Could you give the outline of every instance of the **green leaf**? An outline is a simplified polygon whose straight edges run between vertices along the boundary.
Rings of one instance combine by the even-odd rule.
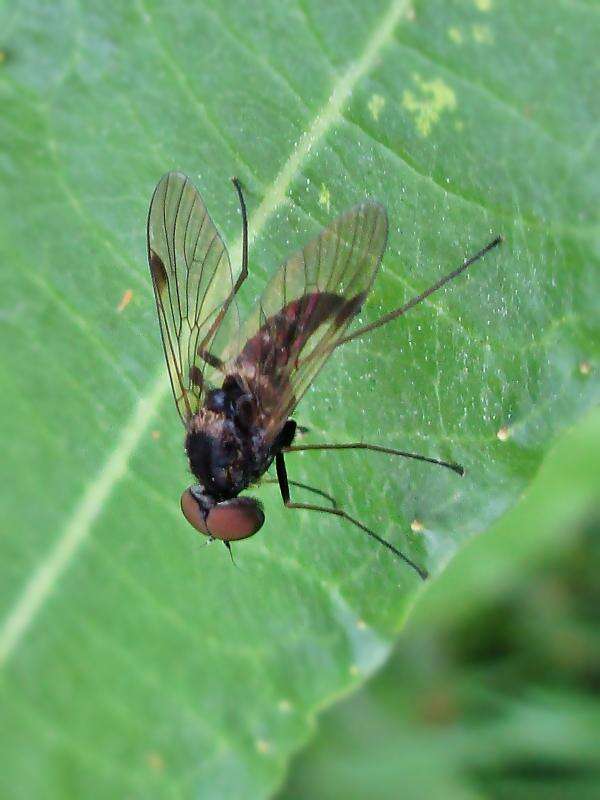
[[[458,548],[517,502],[560,429],[574,421],[599,398],[597,84],[594,66],[599,31],[597,6],[585,3],[443,2],[227,3],[44,3],[21,0],[3,7],[0,23],[0,250],[5,272],[0,312],[2,343],[0,410],[4,487],[0,606],[0,667],[4,728],[0,785],[3,796],[260,797],[281,783],[289,755],[309,737],[316,710],[360,684],[385,658],[421,588],[420,580],[387,551],[339,520],[282,509],[274,485],[259,488],[268,519],[259,535],[235,548],[236,570],[222,547],[205,548],[179,514],[178,497],[187,483],[181,428],[169,394],[145,257],[145,219],[152,188],[166,169],[182,169],[198,185],[235,261],[239,258],[239,217],[229,175],[240,176],[251,212],[251,275],[242,301],[246,312],[279,262],[335,215],[369,195],[386,204],[392,226],[383,268],[361,318],[367,322],[412,297],[500,232],[506,243],[458,281],[399,321],[334,355],[298,408],[297,420],[311,429],[306,441],[372,441],[457,461],[467,468],[467,477],[377,454],[339,453],[289,455],[289,477],[324,487],[348,510],[437,575]]]
[[[595,684],[600,668],[600,640],[598,633],[600,546],[600,499],[597,486],[600,472],[600,409],[596,409],[553,448],[523,500],[484,535],[468,545],[424,595],[410,621],[398,649],[385,668],[357,694],[325,715],[310,747],[295,761],[281,799],[302,797],[387,799],[401,792],[403,798],[443,797],[452,800],[481,797],[503,798],[595,797],[600,761],[597,744],[600,707]]]

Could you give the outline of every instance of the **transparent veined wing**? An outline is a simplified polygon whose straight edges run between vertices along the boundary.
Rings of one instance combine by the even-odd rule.
[[[239,372],[245,376],[258,402],[258,412],[262,417],[267,441],[273,441],[314,378],[347,330],[353,318],[359,311],[372,285],[386,247],[388,226],[386,208],[374,201],[365,201],[337,218],[312,241],[285,261],[266,288],[254,313],[242,331],[243,347],[229,360],[228,371]]]
[[[148,256],[165,356],[176,405],[184,425],[200,406],[202,397],[211,382],[213,367],[199,355],[199,348],[209,351],[220,326],[234,283],[229,256],[200,195],[185,175],[171,171],[162,177],[156,187],[150,205],[147,229]],[[229,310],[229,321],[238,314],[234,303]]]

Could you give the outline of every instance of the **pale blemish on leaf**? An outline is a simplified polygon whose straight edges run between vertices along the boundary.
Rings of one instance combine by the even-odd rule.
[[[373,94],[368,104],[368,108],[375,122],[379,121],[380,114],[385,105],[386,101],[384,97],[378,94]]]
[[[325,208],[328,214],[330,210],[330,206],[331,196],[329,190],[324,183],[321,186],[318,202],[321,207]]]
[[[419,533],[423,531],[424,530],[424,526],[422,522],[418,519],[414,519],[411,523],[410,528],[411,526],[411,530],[415,533]]]
[[[292,709],[292,705],[290,701],[286,699],[281,699],[279,702],[277,707],[281,714],[285,714],[289,713]]]
[[[591,364],[589,361],[583,360],[579,365],[579,370],[582,375],[587,376],[591,373],[591,368],[592,370]]]
[[[454,91],[440,78],[429,81],[423,79],[416,73],[412,78],[419,88],[420,98],[411,90],[404,90],[402,104],[414,116],[417,129],[422,136],[428,136],[434,125],[438,122],[443,111],[453,111],[457,105],[456,97]]]
[[[452,42],[458,45],[462,44],[463,40],[463,34],[460,28],[453,26],[448,29],[448,36]]]
[[[356,623],[356,626],[358,630],[364,630],[368,627],[367,626],[364,620],[360,619],[358,619]]]
[[[354,677],[360,675],[360,671],[359,667],[355,664],[354,664],[352,665],[351,665],[349,670],[350,674]]]
[[[480,44],[492,44],[494,40],[493,32],[488,25],[473,24],[471,30],[474,41]]]
[[[124,293],[117,307],[117,312],[122,312],[128,306],[132,299],[133,293],[131,289],[127,289]]]
[[[501,441],[503,442],[508,440],[510,436],[510,430],[507,426],[503,426],[498,430],[497,434],[497,438]]]
[[[492,0],[474,0],[474,3],[477,9],[482,12],[489,12],[492,8],[493,4]]]
[[[160,438],[161,434],[159,430],[154,430],[151,432],[151,436],[154,441],[156,441]]]
[[[456,120],[454,124],[454,127],[457,132],[462,132],[464,129],[464,122],[461,120]]]
[[[255,741],[255,746],[258,753],[265,755],[269,753],[271,749],[271,746],[269,742],[263,739],[259,739]]]

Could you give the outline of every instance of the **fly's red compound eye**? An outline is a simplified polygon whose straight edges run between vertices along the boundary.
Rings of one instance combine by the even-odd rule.
[[[182,512],[189,523],[198,531],[206,535],[211,535],[206,525],[203,512],[198,502],[193,495],[189,488],[182,493],[180,504]]]
[[[222,502],[210,509],[206,519],[207,533],[215,538],[220,539],[226,542],[244,539],[252,536],[262,527],[265,517],[260,505],[256,499],[245,497]]]

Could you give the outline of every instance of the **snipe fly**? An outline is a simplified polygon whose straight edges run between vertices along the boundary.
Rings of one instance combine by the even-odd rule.
[[[398,556],[425,579],[428,573],[372,530],[343,510],[323,491],[288,479],[284,454],[305,450],[366,449],[429,462],[463,474],[461,466],[426,456],[363,442],[340,444],[293,444],[297,425],[291,417],[304,393],[335,349],[399,317],[453,279],[502,241],[498,236],[455,269],[406,304],[353,331],[348,328],[362,306],[373,283],[386,246],[388,226],[386,209],[379,203],[368,199],[335,219],[318,236],[284,262],[266,288],[254,312],[242,325],[235,298],[248,274],[248,228],[246,207],[239,180],[232,178],[242,213],[242,265],[235,279],[227,250],[198,192],[185,175],[171,171],[159,181],[151,200],[147,229],[148,256],[164,350],[175,402],[185,429],[185,448],[191,470],[198,483],[183,491],[180,504],[185,517],[197,531],[227,544],[255,535],[265,521],[262,507],[256,499],[238,495],[253,484],[258,483],[273,461],[284,506],[336,515],[347,520]],[[328,506],[291,501],[290,486],[306,489],[328,500]]]

